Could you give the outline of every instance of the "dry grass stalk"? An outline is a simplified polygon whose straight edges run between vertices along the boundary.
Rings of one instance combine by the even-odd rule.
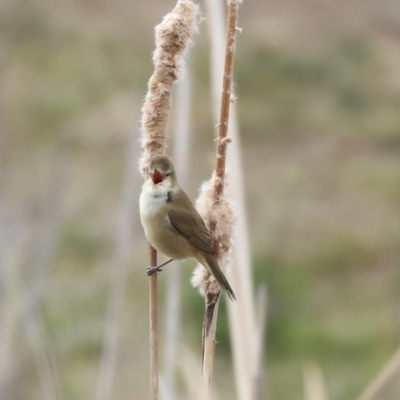
[[[314,362],[310,362],[303,365],[303,372],[304,384],[305,396],[304,396],[306,400],[328,400],[328,395],[323,374],[320,365]]]
[[[182,69],[183,59],[183,54],[190,42],[190,38],[197,31],[198,7],[190,0],[179,0],[173,11],[166,15],[161,23],[155,28],[156,40],[156,48],[153,56],[154,72],[148,83],[148,91],[142,108],[141,139],[142,154],[139,164],[140,171],[145,179],[150,161],[155,155],[164,153],[166,146],[166,131],[171,101],[171,92],[173,83],[177,80]],[[151,386],[150,395],[151,400],[157,400],[159,396],[158,371],[158,334],[157,285],[157,273],[150,276],[150,286],[149,290],[150,304],[150,373]],[[156,250],[149,246],[150,266],[157,266],[157,255]]]
[[[358,399],[359,400],[369,400],[378,399],[377,395],[381,392],[400,370],[400,347],[380,372],[367,387]]]
[[[218,140],[217,155],[215,167],[215,173],[216,177],[215,184],[215,195],[214,193],[215,204],[218,205],[219,200],[223,193],[225,173],[226,155],[226,148],[230,140],[227,139],[229,119],[229,114],[232,91],[232,85],[233,65],[236,43],[238,8],[238,1],[234,0],[229,0],[228,5],[227,32],[225,58],[223,81],[223,89],[221,99],[220,120],[218,132]]]
[[[33,351],[38,373],[40,377],[44,400],[61,400],[61,392],[59,386],[58,377],[59,375],[56,367],[55,358],[46,336],[46,335],[43,325],[38,316],[32,314],[25,323],[27,330],[28,337]]]
[[[198,378],[200,375],[200,367],[196,355],[190,348],[185,346],[181,346],[180,352],[178,359],[178,364],[183,379],[182,379],[186,389],[185,392],[186,394],[185,399],[196,399],[199,397],[198,388]]]
[[[149,325],[150,357],[150,400],[158,400],[159,394],[158,359],[158,319],[157,288],[158,284],[157,279],[157,274],[150,275],[149,292]],[[157,251],[149,244],[149,254],[150,266],[157,266]]]
[[[260,315],[256,325],[256,317],[251,264],[251,260],[247,220],[246,216],[245,193],[241,155],[241,150],[239,130],[237,121],[236,104],[232,103],[230,112],[229,135],[233,140],[227,156],[227,168],[235,179],[230,182],[230,195],[238,212],[237,224],[235,235],[235,247],[233,253],[233,265],[228,277],[235,291],[238,301],[234,303],[228,302],[228,308],[236,387],[239,400],[245,400],[263,398],[259,393],[259,377],[263,375],[262,352],[257,352],[257,345],[261,340],[259,334],[264,335],[265,327],[261,329],[264,323]],[[224,8],[223,0],[206,0],[205,4],[207,8],[207,19],[209,27],[211,46],[211,73],[213,86],[214,110],[218,109],[221,94],[220,89],[222,82],[222,66],[224,62],[223,50],[224,46]],[[218,111],[215,116],[215,120],[218,121]],[[257,331],[258,337],[254,337]]]
[[[180,264],[179,262],[175,262],[166,270],[167,274],[167,290],[165,306],[165,350],[163,362],[163,372],[164,384],[162,394],[163,400],[174,400],[177,398],[175,384],[175,376],[179,358],[177,352],[178,346],[180,339],[182,290]],[[191,99],[191,88],[190,63],[187,61],[185,78],[178,83],[176,89],[176,99],[174,116],[173,143],[173,158],[175,161],[175,165],[182,187],[186,186],[188,177],[189,153],[191,133],[190,119]]]
[[[206,300],[206,308],[203,325],[203,360],[202,371],[201,400],[207,400],[212,398],[212,377],[216,340],[215,340],[219,305],[220,293],[216,294],[212,293],[207,295]]]
[[[236,219],[230,202],[224,194],[225,180],[225,170],[227,146],[231,139],[227,138],[232,86],[233,64],[235,49],[237,28],[238,2],[234,0],[229,0],[228,8],[224,71],[218,131],[218,141],[214,174],[211,180],[203,187],[197,202],[197,209],[202,216],[210,232],[214,247],[218,254],[218,260],[221,268],[225,273],[230,263],[230,252],[233,233],[233,227]],[[215,347],[215,335],[219,304],[220,288],[218,284],[206,270],[199,266],[196,270],[192,281],[194,285],[199,287],[205,297],[206,307],[203,325],[203,360],[202,399],[211,399],[211,385]]]
[[[136,135],[132,134],[129,143],[128,163],[124,180],[122,197],[117,219],[117,233],[115,245],[115,252],[113,261],[112,276],[110,295],[108,302],[105,331],[96,390],[96,400],[109,400],[112,398],[114,378],[116,375],[118,363],[119,339],[119,324],[123,309],[124,304],[129,263],[131,245],[133,237],[132,225],[131,221],[135,220],[135,213],[138,213],[135,200],[135,191],[137,187],[137,166],[138,148]]]
[[[62,141],[56,151],[54,160],[55,164],[54,172],[49,187],[43,219],[37,242],[33,249],[32,265],[29,266],[32,273],[31,280],[24,291],[25,298],[22,316],[25,330],[32,349],[39,374],[45,399],[53,400],[61,398],[58,381],[58,373],[54,356],[39,314],[40,306],[46,296],[46,282],[60,237],[60,227],[63,215],[63,200],[67,181],[66,170],[67,157],[61,150]]]

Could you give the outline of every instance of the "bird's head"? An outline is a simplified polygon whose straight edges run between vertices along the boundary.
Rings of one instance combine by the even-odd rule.
[[[150,163],[149,171],[149,175],[152,181],[155,186],[160,184],[171,187],[176,184],[176,175],[174,166],[172,160],[168,156],[164,155],[158,155],[153,157]]]

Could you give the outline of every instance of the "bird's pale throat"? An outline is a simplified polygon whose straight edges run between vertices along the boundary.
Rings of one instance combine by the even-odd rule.
[[[156,168],[153,173],[152,178],[153,184],[157,185],[159,183],[163,182],[164,178],[164,177]]]

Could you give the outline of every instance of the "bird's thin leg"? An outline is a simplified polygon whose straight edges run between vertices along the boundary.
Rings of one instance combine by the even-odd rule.
[[[167,261],[158,266],[153,266],[147,267],[147,275],[149,276],[157,272],[162,272],[162,267],[173,261],[173,259],[171,259]]]

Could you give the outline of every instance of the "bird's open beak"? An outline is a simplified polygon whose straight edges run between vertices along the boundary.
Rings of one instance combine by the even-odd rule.
[[[155,169],[153,173],[152,178],[153,184],[157,185],[159,183],[163,182],[164,178],[165,179],[163,175],[156,169]]]

